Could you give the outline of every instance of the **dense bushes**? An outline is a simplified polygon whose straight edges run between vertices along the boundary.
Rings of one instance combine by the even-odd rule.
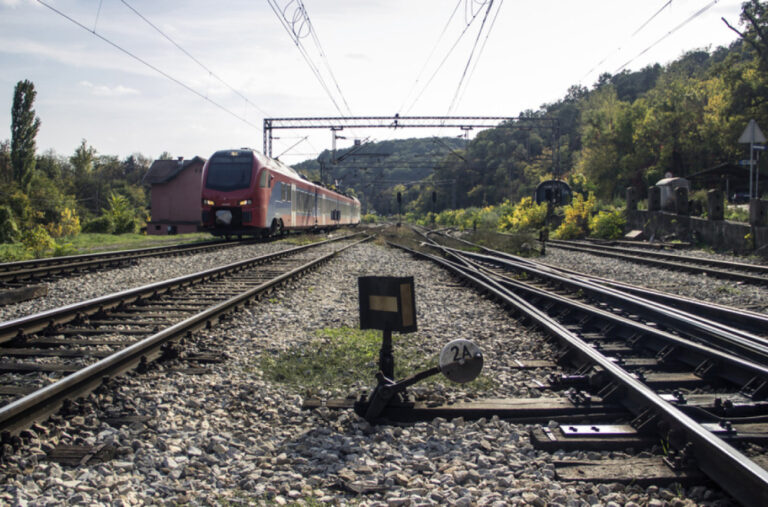
[[[518,232],[518,231],[538,229],[545,225],[547,214],[547,203],[536,204],[531,197],[523,197],[520,201],[513,209],[511,214],[505,216],[500,220],[499,227],[501,230]]]
[[[623,234],[626,223],[626,219],[623,213],[617,209],[613,211],[602,211],[592,217],[589,221],[589,228],[591,235],[599,238],[610,239],[619,239]]]

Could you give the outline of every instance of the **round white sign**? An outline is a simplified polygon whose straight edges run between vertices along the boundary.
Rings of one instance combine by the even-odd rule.
[[[483,366],[483,357],[479,347],[469,340],[461,339],[449,342],[442,350],[439,357],[439,365],[441,372],[450,380],[459,383],[465,383],[474,380],[479,374]]]

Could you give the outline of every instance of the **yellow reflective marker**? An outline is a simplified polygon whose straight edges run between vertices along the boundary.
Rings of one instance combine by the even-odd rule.
[[[369,309],[375,311],[391,312],[396,313],[398,310],[396,297],[375,295],[369,295]]]

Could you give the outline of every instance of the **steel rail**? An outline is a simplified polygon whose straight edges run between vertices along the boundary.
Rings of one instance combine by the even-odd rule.
[[[53,274],[57,274],[113,265],[142,258],[185,253],[191,253],[254,243],[256,240],[245,240],[237,242],[215,241],[203,243],[175,245],[170,246],[86,254],[70,256],[39,259],[0,264],[0,281],[7,282],[29,280],[44,277]]]
[[[623,306],[629,305],[648,314],[652,314],[658,321],[694,336],[707,336],[710,340],[709,345],[716,344],[725,350],[733,352],[735,348],[744,357],[763,362],[768,362],[768,340],[762,337],[696,316],[667,307],[658,303],[645,301],[638,297],[624,294],[618,291],[580,280],[566,277],[544,270],[532,263],[522,266],[512,261],[474,252],[468,252],[447,247],[442,247],[457,254],[502,266],[507,266],[523,270],[559,283],[569,284],[602,299],[620,301]]]
[[[667,269],[678,269],[696,273],[702,273],[719,278],[735,280],[757,284],[764,285],[768,284],[768,277],[734,272],[716,268],[706,268],[683,262],[678,259],[677,261],[671,261],[652,259],[647,256],[650,252],[639,254],[637,256],[587,247],[558,244],[548,241],[547,243],[550,247],[563,249],[596,255],[616,258],[637,263],[647,264]]]
[[[56,326],[109,309],[115,308],[121,304],[134,302],[140,299],[145,299],[176,288],[186,286],[223,275],[227,273],[244,269],[251,266],[318,246],[354,237],[363,233],[357,233],[352,235],[344,236],[320,242],[296,247],[264,255],[195,273],[138,287],[76,303],[8,321],[0,322],[0,343],[4,343],[17,337],[50,329],[55,329]]]
[[[641,250],[641,249],[589,243],[576,241],[558,240],[551,239],[546,242],[551,245],[576,246],[583,248],[596,250],[632,254],[637,254],[641,256],[653,258],[684,262],[690,262],[728,269],[753,272],[768,275],[768,266],[756,264],[744,263],[684,255],[670,253]]]
[[[546,332],[574,349],[583,357],[598,365],[626,390],[627,396],[621,402],[636,414],[641,406],[650,408],[670,426],[682,432],[693,445],[691,452],[696,459],[696,465],[707,475],[742,504],[752,506],[768,506],[768,472],[736,449],[717,437],[683,412],[662,398],[629,373],[601,354],[587,343],[516,294],[504,289],[492,280],[484,279],[481,274],[472,272],[471,268],[452,265],[439,258],[390,243],[417,256],[431,260],[441,265],[458,276],[467,280],[483,291],[491,294],[533,320]],[[630,403],[630,397],[637,405]]]
[[[103,379],[115,376],[141,363],[153,360],[160,354],[160,348],[168,342],[191,333],[205,326],[228,312],[247,304],[249,300],[299,274],[305,272],[330,259],[345,250],[362,242],[370,240],[370,236],[315,259],[222,302],[127,347],[58,381],[8,404],[0,408],[0,432],[13,433],[55,411],[64,400],[75,398],[93,390],[100,385]],[[308,245],[314,247],[336,241],[334,240]],[[291,249],[295,253],[306,248]],[[360,234],[355,234],[341,239],[348,239]]]
[[[765,332],[768,328],[768,315],[750,311],[697,300],[641,287],[596,276],[557,266],[539,260],[534,261],[505,252],[492,249],[452,236],[447,236],[440,231],[434,230],[428,233],[441,235],[476,248],[492,256],[503,258],[526,265],[543,266],[553,270],[571,275],[641,297],[646,300],[653,301],[694,314],[708,315],[710,321],[714,320],[727,325],[737,324],[754,332]]]
[[[643,344],[651,347],[646,341],[653,339],[661,343],[669,344],[689,350],[689,355],[682,357],[676,356],[677,360],[696,368],[706,359],[714,359],[724,367],[717,369],[719,376],[737,385],[745,385],[756,376],[768,379],[768,366],[734,355],[729,352],[690,340],[633,320],[539,288],[495,273],[460,254],[456,255],[447,248],[437,246],[448,255],[460,260],[463,264],[486,277],[495,281],[507,290],[523,292],[527,300],[535,298],[546,299],[561,306],[569,307],[591,317],[608,321],[630,331],[632,334],[641,333],[644,338]]]
[[[192,243],[186,243],[135,249],[123,250],[114,250],[106,252],[95,252],[84,254],[35,259],[2,263],[0,263],[0,272],[9,271],[13,271],[43,265],[48,265],[65,264],[99,258],[109,259],[113,256],[116,258],[128,257],[146,254],[170,252],[176,250],[183,250],[190,247],[213,248],[230,244],[241,244],[220,240]]]

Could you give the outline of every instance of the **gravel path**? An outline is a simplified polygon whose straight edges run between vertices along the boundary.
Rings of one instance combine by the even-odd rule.
[[[546,251],[546,255],[540,259],[546,263],[574,270],[582,273],[594,275],[688,297],[764,313],[768,313],[768,288],[746,283],[719,279],[679,271],[663,269],[613,258],[549,247]],[[698,252],[699,256],[734,261],[732,256],[724,256],[707,252]]]
[[[532,449],[526,427],[495,419],[470,422],[438,420],[403,426],[371,426],[349,411],[300,411],[301,396],[290,387],[265,380],[260,364],[262,358],[311,343],[318,328],[357,327],[357,277],[364,275],[415,276],[419,332],[401,338],[421,346],[426,364],[451,338],[471,338],[485,351],[484,375],[494,380],[483,391],[441,382],[413,390],[422,399],[450,400],[549,395],[528,388],[529,381],[544,373],[509,368],[510,359],[548,357],[552,350],[539,334],[520,327],[499,307],[458,284],[442,270],[401,253],[367,243],[345,253],[327,265],[188,341],[191,349],[217,350],[229,358],[201,376],[168,371],[175,362],[160,363],[145,375],[133,374],[115,379],[74,407],[75,417],[55,417],[31,430],[18,450],[6,444],[0,470],[0,501],[13,505],[97,504],[120,505],[296,504],[413,505],[607,505],[726,505],[720,494],[701,486],[676,490],[615,484],[567,483],[555,480],[554,460],[626,458],[625,453],[546,453]],[[43,460],[45,451],[58,444],[109,444],[116,452],[115,460],[75,467],[60,466]],[[151,422],[112,428],[103,420],[114,412],[152,416]],[[345,396],[373,383],[372,378],[321,393],[331,397]]]

